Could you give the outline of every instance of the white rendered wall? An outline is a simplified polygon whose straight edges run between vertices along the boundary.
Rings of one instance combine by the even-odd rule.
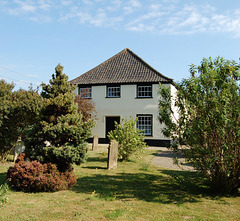
[[[152,136],[146,136],[147,139],[159,139],[168,140],[168,138],[164,137],[161,131],[161,126],[158,120],[158,103],[159,97],[157,93],[158,91],[158,84],[153,84],[152,87],[153,91],[152,92],[153,98],[136,98],[137,86],[136,84],[134,85],[121,85],[121,98],[106,98],[106,86],[92,86],[92,99],[95,104],[95,106],[97,113],[97,119],[95,129],[94,127],[92,131],[92,135],[97,135],[101,138],[105,138],[105,129],[106,125],[105,121],[107,116],[118,116],[129,119],[132,115],[135,119],[137,114],[152,114],[153,119],[153,127],[152,132],[153,132]]]
[[[177,94],[177,90],[175,86],[173,85],[171,85],[171,97],[172,95],[171,103],[171,107],[173,111],[173,113],[172,117],[175,122],[176,122],[179,116],[177,108],[175,105]]]

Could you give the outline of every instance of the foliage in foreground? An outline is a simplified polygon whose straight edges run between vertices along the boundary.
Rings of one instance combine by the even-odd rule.
[[[226,220],[231,221],[240,220],[240,196],[219,195],[213,194],[202,181],[202,176],[196,172],[182,171],[174,171],[157,167],[150,165],[148,171],[142,171],[142,166],[143,158],[146,163],[150,163],[158,151],[154,150],[148,150],[140,152],[138,156],[133,154],[128,162],[122,162],[118,164],[117,170],[107,170],[107,148],[100,145],[97,150],[88,152],[89,160],[82,166],[74,166],[74,172],[78,175],[77,183],[72,190],[62,191],[51,193],[45,193],[27,194],[23,192],[18,192],[10,190],[8,194],[9,201],[4,208],[0,208],[1,220],[92,220],[165,220],[169,221],[176,220],[210,220],[219,221]],[[7,167],[12,164],[8,162],[0,165],[0,184],[4,182]]]
[[[14,85],[6,83],[5,81],[1,80],[0,83],[0,104],[1,102],[0,111],[0,158],[1,162],[6,160],[10,150],[14,148],[16,144],[18,139],[20,138],[24,139],[26,137],[26,133],[29,127],[31,127],[37,120],[38,122],[38,117],[42,103],[42,100],[38,93],[31,88],[27,91],[22,89],[13,92]]]
[[[12,129],[9,125],[11,121],[8,116],[10,113],[12,109],[12,90],[14,86],[15,85],[6,83],[3,79],[0,82],[0,104],[1,102],[0,109],[0,144],[1,142],[0,149],[0,160],[2,161],[6,160],[9,151],[12,147],[14,144],[14,140],[16,143],[17,137],[13,132]]]
[[[161,96],[159,103],[159,121],[165,124],[163,131],[164,135],[173,139],[173,147],[178,148],[177,144],[183,144],[187,146],[185,153],[187,159],[192,162],[196,169],[202,172],[210,181],[216,191],[232,193],[237,192],[240,185],[240,92],[239,79],[240,81],[239,65],[234,62],[219,57],[213,60],[211,58],[202,60],[201,65],[197,66],[192,65],[190,69],[191,77],[188,79],[184,79],[176,85],[177,89],[177,94],[175,98],[171,96],[170,89],[160,85],[159,93]]]
[[[8,180],[14,189],[29,192],[50,192],[68,189],[72,188],[75,183],[77,182],[76,177],[73,173],[71,166],[63,172],[59,172],[56,165],[51,163],[42,164],[36,161],[26,161],[24,152],[18,157],[14,166],[9,168],[7,175]]]
[[[2,207],[8,202],[8,198],[7,196],[9,188],[8,187],[7,183],[3,183],[5,184],[0,185],[0,207]]]
[[[41,95],[44,100],[44,106],[41,111],[39,123],[34,126],[30,131],[26,145],[26,155],[32,160],[37,160],[42,163],[50,162],[56,164],[59,170],[62,172],[69,168],[70,164],[81,164],[86,159],[87,145],[86,140],[91,134],[91,129],[93,125],[93,120],[82,121],[82,115],[78,111],[78,106],[74,102],[75,96],[74,91],[74,87],[69,84],[67,75],[62,74],[63,68],[60,64],[55,68],[56,74],[52,74],[52,78],[49,82],[49,84],[42,84],[42,91]]]
[[[108,137],[111,140],[115,140],[119,143],[118,149],[119,159],[123,161],[128,160],[131,154],[137,151],[138,150],[143,148],[147,146],[145,142],[144,141],[144,136],[143,136],[141,131],[136,128],[136,124],[137,120],[136,118],[135,121],[132,117],[130,120],[123,119],[122,118],[120,123],[115,122],[115,130],[109,132]]]
[[[75,98],[74,102],[78,105],[78,111],[82,116],[82,120],[85,122],[90,121],[88,120],[94,119],[96,118],[96,114],[95,103],[90,99],[88,99],[83,96],[77,95]]]

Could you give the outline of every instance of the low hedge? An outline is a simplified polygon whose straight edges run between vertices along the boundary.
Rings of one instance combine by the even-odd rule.
[[[7,173],[7,177],[12,187],[17,190],[28,192],[51,192],[68,189],[72,188],[77,181],[76,179],[76,175],[74,175],[72,167],[70,165],[64,172],[60,172],[55,164],[49,163],[42,164],[37,161],[27,161],[23,152],[17,159],[14,166],[9,168]]]

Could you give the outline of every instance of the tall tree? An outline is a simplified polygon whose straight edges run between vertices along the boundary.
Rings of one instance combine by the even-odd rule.
[[[14,133],[14,128],[12,127],[11,120],[8,115],[13,111],[13,101],[12,103],[13,98],[12,94],[12,90],[14,86],[15,85],[6,83],[4,80],[0,80],[0,160],[3,161],[5,160],[9,152],[14,145],[17,139],[17,135],[18,134]]]
[[[11,106],[12,100],[12,91],[14,87],[14,85],[8,83],[3,80],[0,80],[0,104],[1,102],[0,109],[0,127],[3,123],[3,120],[10,111],[9,106]]]
[[[42,84],[42,91],[41,95],[44,100],[44,106],[41,112],[41,118],[38,125],[33,128],[30,138],[27,144],[27,152],[29,157],[33,159],[37,159],[42,162],[51,162],[58,165],[59,170],[63,171],[69,167],[71,163],[79,164],[85,160],[87,148],[86,140],[91,134],[91,129],[93,125],[93,120],[85,121],[82,120],[82,115],[78,113],[78,106],[74,102],[75,96],[74,91],[74,87],[69,84],[67,75],[62,73],[64,67],[59,64],[55,69],[56,73],[52,75],[52,78],[49,82],[49,84]]]
[[[10,115],[14,124],[19,138],[20,136],[23,141],[27,135],[28,130],[35,124],[39,121],[40,113],[41,109],[43,105],[43,101],[42,97],[38,94],[38,91],[33,90],[30,86],[29,90],[25,90],[21,89],[13,92],[13,103],[14,109]]]
[[[8,156],[9,152],[16,144],[18,139],[20,138],[24,139],[26,135],[28,128],[32,126],[36,122],[41,108],[42,100],[38,93],[31,88],[28,91],[20,89],[20,90],[12,92],[14,86],[13,84],[9,84],[3,81],[0,81],[0,104],[1,102],[0,111],[0,150],[1,160],[5,160]]]
[[[184,79],[176,85],[177,89],[177,94],[175,98],[171,97],[169,89],[161,85],[159,92],[161,96],[159,103],[159,118],[160,122],[165,124],[163,131],[165,135],[173,139],[173,144],[183,144],[187,146],[185,153],[188,160],[192,162],[196,169],[202,172],[207,176],[215,190],[222,192],[237,192],[240,185],[240,88],[239,84],[240,78],[240,66],[234,61],[230,61],[219,57],[214,60],[210,59],[203,59],[200,66],[191,65],[190,69],[191,77],[188,79]],[[175,146],[176,150],[179,147]]]

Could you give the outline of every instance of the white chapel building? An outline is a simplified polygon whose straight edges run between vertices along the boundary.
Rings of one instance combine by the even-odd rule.
[[[158,94],[159,83],[165,84],[168,87],[170,87],[172,95],[177,92],[174,85],[173,79],[166,77],[149,65],[133,52],[127,48],[117,54],[89,71],[70,81],[70,83],[76,85],[76,95],[82,95],[86,90],[90,93],[86,95],[86,99],[92,99],[95,104],[95,107],[97,114],[96,126],[92,129],[92,135],[99,135],[99,143],[108,143],[107,135],[109,131],[114,129],[114,121],[120,122],[120,118],[130,119],[130,117],[137,118],[137,128],[144,131],[145,140],[149,146],[164,146],[170,142],[170,139],[164,136],[161,132],[162,125],[158,122],[158,102],[160,98]]]

